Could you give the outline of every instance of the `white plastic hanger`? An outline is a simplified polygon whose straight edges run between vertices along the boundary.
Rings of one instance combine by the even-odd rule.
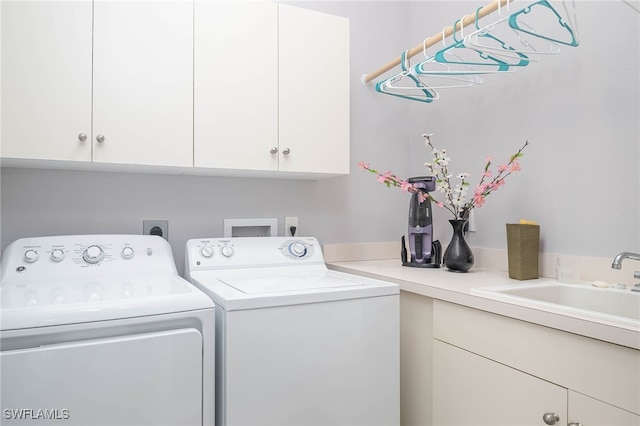
[[[527,36],[527,34],[535,31],[525,23],[520,21],[521,26],[527,28],[527,33],[518,31],[510,26],[508,22],[510,18],[509,9],[510,5],[507,3],[507,12],[503,17],[500,5],[498,3],[498,14],[500,18],[492,23],[480,28],[476,21],[477,30],[466,37],[464,41],[466,45],[473,46],[502,57],[513,56],[513,51],[507,50],[495,40],[500,41],[518,53],[526,56],[529,61],[538,61],[541,55],[554,55],[560,53],[560,46],[554,41],[541,38],[535,38]]]

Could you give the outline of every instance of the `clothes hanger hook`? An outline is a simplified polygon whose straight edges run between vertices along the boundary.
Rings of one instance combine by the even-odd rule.
[[[456,37],[456,28],[460,20],[456,20],[454,23],[452,28],[453,28],[452,34],[454,42],[458,43],[459,41]]]
[[[423,44],[423,55],[428,59],[427,53],[426,52],[428,43],[431,38],[432,37],[428,37],[424,39]]]

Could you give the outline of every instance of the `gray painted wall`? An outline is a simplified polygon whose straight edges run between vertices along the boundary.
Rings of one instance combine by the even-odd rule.
[[[409,195],[380,186],[372,176],[356,169],[360,159],[404,177],[425,174],[423,163],[430,158],[420,135],[424,131],[434,133],[434,143],[449,150],[455,171],[467,171],[477,176],[488,154],[497,160],[508,157],[526,138],[532,143],[521,162],[524,170],[513,177],[476,212],[477,232],[469,236],[473,246],[505,248],[505,224],[524,217],[540,222],[544,251],[590,256],[613,256],[621,250],[640,252],[640,230],[639,27],[640,15],[622,2],[577,2],[581,44],[510,75],[492,76],[479,87],[441,91],[442,99],[430,105],[384,96],[361,84],[359,79],[442,28],[487,2],[415,1],[411,2],[345,1],[286,2],[351,18],[351,176],[315,181],[187,176],[2,168],[1,175],[1,249],[15,239],[28,236],[95,233],[140,233],[143,219],[169,219],[170,242],[180,271],[183,264],[183,249],[187,239],[223,235],[223,218],[276,217],[282,233],[285,216],[298,216],[303,235],[316,235],[322,243],[396,241],[405,230]],[[451,237],[446,212],[437,210],[435,234],[446,244]]]

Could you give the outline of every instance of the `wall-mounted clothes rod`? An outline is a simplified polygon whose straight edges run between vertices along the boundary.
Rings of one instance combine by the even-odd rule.
[[[447,27],[442,31],[430,37],[424,42],[406,51],[406,59],[410,58],[441,41],[450,36],[455,32],[469,25],[474,24],[476,20],[486,16],[513,1],[514,0],[495,0],[477,11],[467,15],[462,18],[453,25]],[[364,85],[366,85],[376,78],[389,71],[395,67],[401,64],[402,58],[401,56],[370,73],[363,75],[361,80]]]

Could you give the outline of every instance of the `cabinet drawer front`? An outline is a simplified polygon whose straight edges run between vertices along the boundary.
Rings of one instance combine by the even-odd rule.
[[[640,351],[513,319],[441,301],[434,301],[434,338],[441,340],[504,364],[635,413],[640,414]]]

